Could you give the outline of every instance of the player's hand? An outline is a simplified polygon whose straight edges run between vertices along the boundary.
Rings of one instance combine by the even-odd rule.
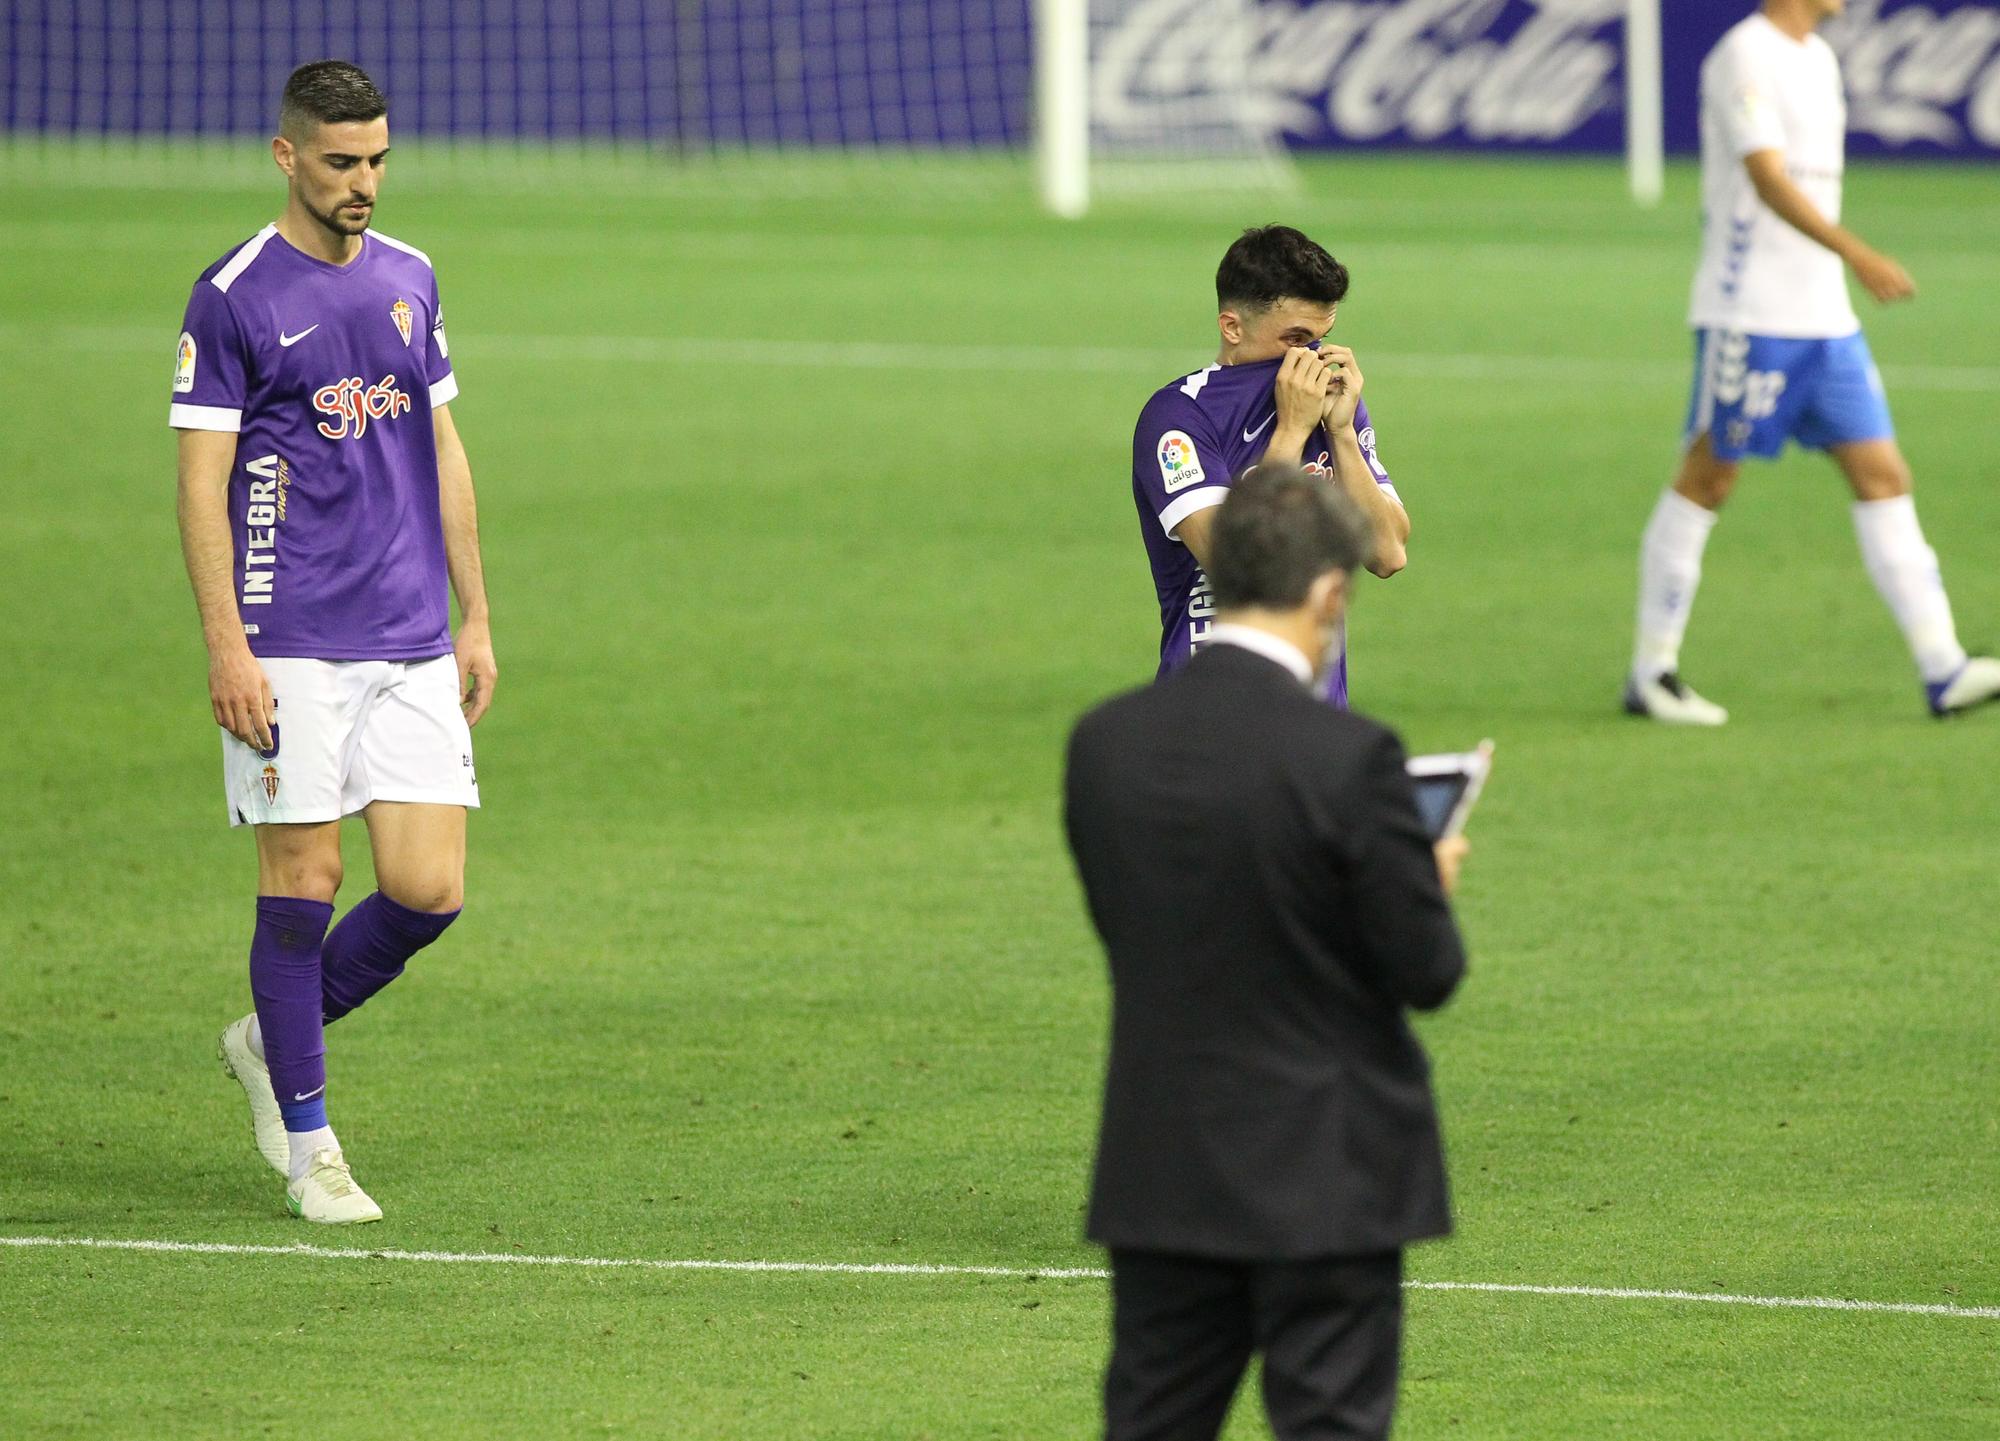
[[[217,724],[236,739],[262,752],[272,749],[275,703],[267,675],[246,644],[239,642],[235,647],[210,653],[209,679],[212,709]]]
[[[1849,263],[1857,279],[1876,301],[1884,304],[1914,298],[1917,286],[1902,265],[1891,257],[1863,246],[1851,256]]]
[[[1275,382],[1276,424],[1273,435],[1284,434],[1303,445],[1304,440],[1320,422],[1326,396],[1329,368],[1317,353],[1302,347],[1294,347],[1288,350],[1280,366]]]
[[[1469,842],[1462,836],[1456,836],[1434,843],[1434,853],[1442,887],[1447,896],[1452,895],[1456,889],[1462,864],[1469,851]]]
[[[475,725],[490,707],[498,674],[488,624],[483,621],[469,621],[462,624],[454,643],[454,655],[461,697],[461,707],[469,727]]]
[[[1364,382],[1352,349],[1343,346],[1322,345],[1319,355],[1329,364],[1329,380],[1321,417],[1330,435],[1353,425]]]

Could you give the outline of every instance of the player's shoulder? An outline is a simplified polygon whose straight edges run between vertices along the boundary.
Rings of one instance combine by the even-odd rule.
[[[230,249],[198,275],[196,282],[197,291],[205,285],[226,296],[263,256],[269,244],[278,232],[273,222]]]
[[[428,273],[435,270],[429,254],[414,245],[375,229],[370,229],[367,233],[370,239],[387,248],[383,259],[391,264],[413,264]]]
[[[1149,398],[1145,409],[1179,409],[1200,408],[1202,397],[1220,366],[1214,362],[1189,372],[1180,373],[1157,388]]]
[[[1182,377],[1155,390],[1141,409],[1135,428],[1135,445],[1142,449],[1151,447],[1165,436],[1175,432],[1192,433],[1205,436],[1214,429],[1198,400],[1199,388],[1191,394],[1184,383],[1194,377]]]
[[[1710,49],[1704,63],[1704,71],[1720,66],[1759,62],[1769,54],[1773,38],[1783,38],[1760,12],[1753,12],[1726,30]]]

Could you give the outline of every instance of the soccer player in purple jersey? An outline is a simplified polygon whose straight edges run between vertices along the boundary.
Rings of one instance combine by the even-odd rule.
[[[283,215],[206,270],[194,286],[178,348],[169,423],[177,430],[181,541],[208,649],[211,702],[221,735],[229,823],[254,829],[259,892],[249,965],[254,1010],[221,1032],[219,1057],[247,1093],[259,1152],[286,1180],[290,1211],[326,1223],[378,1221],[382,1211],[355,1182],[326,1114],[323,1026],[360,1006],[451,924],[462,905],[467,808],[479,805],[469,730],[488,709],[496,679],[469,464],[448,407],[456,392],[432,265],[421,251],[369,229],[389,149],[385,99],[362,71],[339,60],[302,65],[287,81],[273,155],[289,186]],[[358,812],[365,819],[379,888],[328,930],[341,877],[340,818]],[[447,582],[460,601],[460,630],[451,636]]]
[[[1275,225],[1247,230],[1226,251],[1216,278],[1221,345],[1216,361],[1159,389],[1143,408],[1134,434],[1133,488],[1161,614],[1160,676],[1177,669],[1210,640],[1229,640],[1214,629],[1214,603],[1205,574],[1213,515],[1236,475],[1266,460],[1290,462],[1332,476],[1368,519],[1374,541],[1369,570],[1385,578],[1404,566],[1410,521],[1378,453],[1374,428],[1361,396],[1363,378],[1352,350],[1324,343],[1350,284],[1347,269],[1297,229]],[[1328,666],[1320,694],[1339,707],[1348,702],[1344,628],[1338,654]]]

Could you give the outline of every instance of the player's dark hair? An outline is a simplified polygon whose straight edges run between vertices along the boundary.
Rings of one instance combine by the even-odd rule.
[[[1238,476],[1217,513],[1211,536],[1207,573],[1218,608],[1230,609],[1248,607],[1289,610],[1304,603],[1315,580],[1333,570],[1351,574],[1363,565],[1372,551],[1372,534],[1364,516],[1327,476],[1276,463],[1257,467]]]
[[[1227,250],[1217,271],[1216,284],[1219,309],[1246,308],[1264,310],[1286,297],[1329,306],[1337,305],[1346,295],[1350,281],[1349,271],[1322,247],[1295,228],[1281,225],[1248,228]]]
[[[370,121],[386,115],[388,101],[364,71],[351,63],[338,60],[320,60],[301,65],[291,73],[284,88],[280,112],[280,132],[295,141],[304,138],[320,124]]]

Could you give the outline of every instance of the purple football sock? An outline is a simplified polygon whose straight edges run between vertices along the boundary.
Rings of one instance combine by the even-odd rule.
[[[460,915],[458,910],[435,914],[406,908],[377,890],[352,908],[325,940],[321,978],[323,1020],[328,1024],[351,1012],[400,975],[408,959],[437,938]]]
[[[323,1096],[326,1082],[323,1030],[320,1008],[322,940],[334,908],[328,903],[289,897],[259,897],[250,958],[250,982],[272,1085],[289,1131],[312,1130],[326,1125]]]

